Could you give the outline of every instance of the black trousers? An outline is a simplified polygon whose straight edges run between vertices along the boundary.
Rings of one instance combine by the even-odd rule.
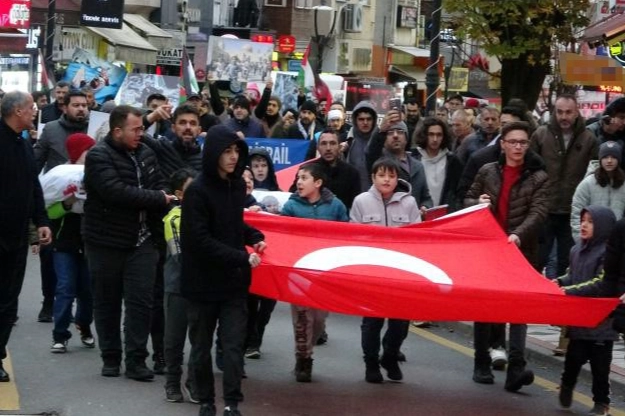
[[[6,348],[17,315],[18,307],[18,299],[22,288],[25,272],[28,250],[28,246],[26,245],[13,250],[0,250],[0,361],[7,357]]]
[[[246,348],[260,348],[264,334],[265,329],[270,320],[273,311],[276,305],[276,300],[252,294],[248,294],[248,314],[247,333]]]
[[[164,298],[165,320],[164,347],[164,355],[167,368],[166,377],[166,385],[179,385],[183,374],[182,367],[184,356],[184,348],[187,336],[188,323],[187,312],[189,301],[179,294],[173,293],[165,293]],[[192,381],[192,377],[191,362],[189,362],[188,375],[188,381]]]
[[[241,382],[243,371],[243,364],[244,344],[246,336],[247,316],[247,296],[244,294],[239,297],[223,301],[201,302],[190,301],[188,305],[188,313],[189,335],[191,343],[190,374],[195,382],[197,397],[202,403],[214,403],[215,397],[214,376],[213,372],[211,351],[214,333],[218,323],[221,348],[223,349],[224,369],[222,381],[223,385],[223,395],[226,406],[235,406],[244,399],[241,389]]]
[[[166,256],[165,250],[159,250],[159,259],[157,265],[155,279],[153,300],[153,304],[152,308],[150,334],[152,342],[152,350],[155,355],[158,354],[162,355],[164,352],[165,321],[164,302],[164,264]]]
[[[93,287],[94,307],[94,320],[103,361],[108,364],[120,364],[122,356],[122,349],[120,329],[123,300],[125,309],[124,328],[125,359],[127,368],[144,362],[148,355],[147,344],[150,329],[155,277],[158,253],[149,239],[139,247],[132,249],[117,249],[87,245],[86,249]]]
[[[41,284],[42,294],[44,298],[44,301],[52,305],[54,301],[56,290],[57,281],[55,269],[54,267],[53,256],[54,251],[51,245],[41,246],[39,252],[40,264]]]
[[[609,378],[612,359],[613,341],[600,341],[571,339],[568,346],[564,365],[564,369],[561,380],[563,385],[573,388],[576,384],[579,373],[582,367],[586,362],[590,362],[592,377],[593,381],[592,386],[593,402],[608,405],[610,404],[610,387]]]
[[[493,339],[492,334],[493,329],[498,330],[500,325],[504,325],[504,339],[505,337],[505,324],[499,324],[474,322],[474,350],[475,348],[474,363],[476,368],[488,368],[491,364],[491,360],[489,350],[491,348]],[[520,364],[525,365],[525,349],[527,329],[527,324],[510,324],[508,351],[508,359],[510,364]]]
[[[549,214],[544,224],[543,232],[541,238],[539,248],[539,264],[538,271],[542,272],[548,261],[554,242],[557,241],[557,255],[556,278],[565,274],[569,264],[569,257],[570,251],[574,244],[572,236],[572,231],[570,225],[570,214]]]
[[[380,335],[386,319],[380,318],[364,317],[361,326],[361,343],[365,361],[378,361],[381,344],[384,350],[382,354],[392,357],[396,357],[408,332],[409,326],[409,321],[405,320],[391,319],[387,320],[388,326],[381,342]]]

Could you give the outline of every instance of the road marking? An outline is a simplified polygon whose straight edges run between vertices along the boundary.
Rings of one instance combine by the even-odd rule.
[[[9,352],[7,350],[7,358],[2,361],[3,366],[11,377],[11,382],[0,382],[0,411],[13,411],[20,410],[19,396],[15,382],[14,373]]]
[[[423,329],[416,328],[411,325],[410,332],[428,340],[463,354],[472,358],[474,357],[474,350],[427,331]],[[534,384],[538,385],[546,390],[557,393],[559,389],[559,385],[543,378],[535,376]],[[574,398],[573,400],[590,408],[594,405],[592,398],[588,396],[575,391]],[[613,416],[625,416],[625,412],[611,407],[609,412]]]

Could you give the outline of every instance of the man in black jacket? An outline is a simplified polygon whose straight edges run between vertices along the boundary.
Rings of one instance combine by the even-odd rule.
[[[38,229],[39,243],[44,245],[51,243],[51,234],[45,209],[42,191],[30,142],[21,137],[22,131],[34,128],[32,122],[34,110],[34,103],[30,94],[15,91],[4,95],[0,108],[0,290],[0,382],[10,382],[10,375],[3,369],[2,361],[7,357],[6,348],[17,314],[18,300],[24,278],[28,248],[28,224],[31,219]]]
[[[153,372],[146,367],[145,360],[148,355],[146,347],[148,337],[158,254],[155,243],[162,235],[162,218],[168,205],[174,198],[163,191],[165,187],[154,152],[140,142],[144,130],[141,111],[129,106],[118,106],[112,111],[109,122],[111,132],[89,152],[86,159],[84,182],[88,197],[84,207],[83,234],[93,286],[95,324],[103,361],[102,376],[119,377],[122,352],[120,333],[121,307],[124,300],[125,310],[124,328],[126,377],[138,380],[153,379]]]
[[[47,105],[41,109],[41,123],[46,123],[59,119],[63,113],[63,108],[65,95],[69,93],[70,87],[70,83],[63,81],[61,81],[56,84],[54,91],[54,95],[55,101]]]
[[[242,175],[248,155],[248,146],[233,130],[224,125],[217,125],[208,130],[203,156],[203,170],[201,175],[192,182],[186,191],[182,206],[181,231],[182,267],[181,292],[189,301],[189,334],[192,347],[190,359],[196,387],[197,399],[201,400],[200,416],[214,416],[216,411],[214,401],[215,396],[211,352],[213,334],[219,321],[220,339],[224,354],[223,392],[225,404],[224,416],[240,415],[236,405],[242,400],[241,383],[247,320],[247,298],[251,277],[250,267],[257,267],[261,261],[259,255],[265,248],[263,233],[243,223],[243,214],[246,187]],[[255,253],[248,254],[244,245],[254,246]]]

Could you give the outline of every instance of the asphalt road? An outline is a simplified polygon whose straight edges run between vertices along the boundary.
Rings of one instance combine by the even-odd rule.
[[[444,325],[426,331],[413,328],[402,349],[409,360],[402,367],[405,380],[401,383],[368,384],[364,380],[364,367],[360,345],[360,318],[331,314],[328,320],[329,343],[314,350],[313,383],[296,383],[292,371],[294,363],[292,330],[288,305],[279,304],[267,330],[260,360],[247,360],[246,369],[249,378],[244,381],[245,402],[239,407],[245,416],[296,416],[453,415],[547,415],[586,414],[592,404],[587,381],[580,381],[572,410],[564,411],[558,408],[557,393],[560,367],[538,362],[531,364],[537,375],[535,384],[514,395],[503,390],[504,373],[496,372],[496,384],[489,386],[471,382],[472,354],[470,339],[464,334],[452,332]],[[99,351],[82,348],[76,336],[71,340],[67,354],[50,354],[52,324],[35,322],[41,299],[37,258],[29,259],[26,280],[20,303],[20,318],[9,343],[10,361],[5,363],[14,379],[13,383],[0,383],[0,415],[52,414],[74,416],[148,415],[153,416],[198,415],[198,406],[187,402],[175,405],[164,400],[164,378],[160,375],[152,382],[137,382],[122,377],[113,379],[100,376]],[[623,397],[615,397],[611,415],[625,415]],[[219,397],[221,377],[217,375]],[[224,404],[218,399],[219,412]]]

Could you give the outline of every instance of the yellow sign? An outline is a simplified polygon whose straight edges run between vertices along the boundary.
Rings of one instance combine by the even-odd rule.
[[[468,91],[469,72],[469,68],[452,67],[449,76],[447,90],[450,91],[460,92],[464,92]]]
[[[623,43],[620,42],[610,45],[609,49],[610,51],[610,55],[613,57],[621,55],[623,49],[622,44]]]

